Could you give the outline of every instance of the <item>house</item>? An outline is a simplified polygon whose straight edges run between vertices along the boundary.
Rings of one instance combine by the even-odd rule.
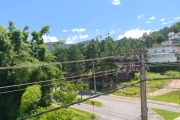
[[[149,62],[176,62],[177,60],[176,53],[180,53],[180,47],[179,47],[172,45],[171,41],[166,41],[168,42],[163,42],[161,45],[153,47],[149,49],[148,50],[149,56],[147,60]]]
[[[180,32],[178,33],[171,32],[167,35],[170,42],[171,40],[172,44],[173,45],[174,45],[178,43],[179,41],[180,43]]]

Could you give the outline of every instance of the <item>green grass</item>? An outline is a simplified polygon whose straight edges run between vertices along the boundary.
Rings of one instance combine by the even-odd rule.
[[[69,108],[72,110],[73,110],[74,114],[73,120],[95,120],[96,119],[96,115],[94,113],[94,115],[91,113],[77,109],[73,108]]]
[[[154,111],[162,117],[165,119],[163,120],[173,120],[178,117],[180,117],[180,113],[168,111],[164,110],[156,109],[151,109]]]
[[[168,102],[180,104],[180,91],[173,91],[171,92],[170,92],[166,94],[158,96],[154,96],[148,97],[148,99],[160,101]]]
[[[98,101],[93,100],[87,100],[83,102],[85,104],[92,105],[92,101],[94,102],[94,106],[101,107],[102,105],[102,103]],[[76,99],[77,102],[77,100],[81,100],[78,96]]]
[[[117,91],[114,93],[112,94],[120,96],[133,97],[139,97],[140,95],[140,84],[135,85],[137,86],[127,87],[126,89]],[[149,93],[155,91],[159,89],[161,89],[171,81],[172,80],[158,80],[160,81],[156,80],[152,80],[150,81],[146,81],[146,87],[147,85],[146,89],[147,93]],[[137,82],[140,80],[130,80],[132,81],[120,83],[118,86],[120,87],[124,85],[132,84]]]

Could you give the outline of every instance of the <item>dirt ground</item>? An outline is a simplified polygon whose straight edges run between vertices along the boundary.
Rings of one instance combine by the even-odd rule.
[[[173,80],[167,85],[163,88],[159,90],[155,91],[151,93],[146,94],[149,96],[157,96],[165,94],[170,92],[173,91],[180,89],[180,79],[178,80]]]

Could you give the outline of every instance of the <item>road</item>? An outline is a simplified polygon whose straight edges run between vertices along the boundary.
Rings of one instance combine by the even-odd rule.
[[[94,107],[94,113],[98,115],[98,120],[139,120],[140,118],[140,101],[129,100],[127,99],[123,99],[107,96],[101,96],[93,99],[93,100],[99,101],[103,103],[103,107]],[[148,108],[154,108],[166,110],[177,112],[180,112],[180,109],[177,109],[177,107],[173,107],[169,106],[161,105],[156,104],[148,103]],[[74,107],[91,112],[93,111],[93,107],[90,105],[80,104],[81,105],[76,105],[72,106]],[[148,120],[162,120],[162,118],[149,109],[148,116]],[[83,98],[85,98],[89,97],[89,95],[83,95]]]

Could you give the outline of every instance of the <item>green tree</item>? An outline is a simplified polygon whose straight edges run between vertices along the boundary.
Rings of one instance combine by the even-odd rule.
[[[42,95],[40,85],[35,85],[27,87],[25,92],[22,94],[21,100],[21,104],[19,109],[20,113],[20,117],[21,116],[25,114],[30,114],[30,111],[36,109],[39,101],[40,101]]]

